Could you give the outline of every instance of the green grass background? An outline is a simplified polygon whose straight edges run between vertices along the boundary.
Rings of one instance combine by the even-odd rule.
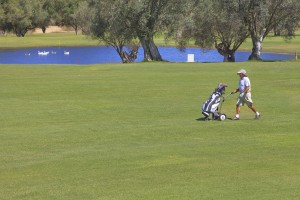
[[[158,63],[108,64],[83,66],[69,65],[0,65],[0,200],[28,199],[32,200],[49,199],[53,200],[72,199],[126,200],[139,199],[187,200],[194,199],[284,199],[288,200],[299,199],[300,193],[300,167],[299,104],[300,73],[299,62],[246,62],[242,63]],[[201,116],[201,106],[220,81],[228,84],[227,94],[237,87],[238,79],[236,72],[241,68],[247,69],[252,83],[252,97],[263,117],[259,120],[254,120],[254,114],[247,108],[243,106],[240,121],[197,121]],[[229,116],[234,116],[236,95],[228,98],[223,105],[223,111]]]

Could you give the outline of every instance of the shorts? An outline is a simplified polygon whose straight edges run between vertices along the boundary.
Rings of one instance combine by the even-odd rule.
[[[247,93],[242,97],[239,96],[237,101],[236,105],[240,106],[244,106],[244,104],[245,104],[250,107],[252,107],[253,103],[252,99],[251,98],[251,93],[249,92]]]

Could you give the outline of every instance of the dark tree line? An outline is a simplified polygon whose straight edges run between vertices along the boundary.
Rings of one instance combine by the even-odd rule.
[[[50,25],[69,26],[73,27],[76,33],[77,33],[79,26],[77,18],[77,13],[79,8],[80,2],[84,2],[84,0],[23,0],[0,0],[0,30],[5,33],[9,32],[13,32],[19,37],[24,37],[28,31],[37,28],[41,28],[45,32],[47,27]]]

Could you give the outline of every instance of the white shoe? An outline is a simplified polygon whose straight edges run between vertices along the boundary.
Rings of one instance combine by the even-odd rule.
[[[255,117],[255,119],[260,119],[261,114],[260,116],[260,114],[256,114]]]

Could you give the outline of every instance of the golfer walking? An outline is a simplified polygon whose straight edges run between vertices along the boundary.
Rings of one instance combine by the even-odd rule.
[[[239,92],[240,94],[237,101],[236,106],[236,115],[234,119],[235,120],[239,120],[240,116],[239,116],[241,108],[242,105],[246,104],[255,114],[255,119],[259,119],[260,118],[260,114],[253,105],[253,102],[251,98],[251,86],[250,79],[247,77],[247,73],[245,69],[242,69],[237,72],[237,73],[240,77],[239,83],[239,87],[230,94],[233,94]]]

